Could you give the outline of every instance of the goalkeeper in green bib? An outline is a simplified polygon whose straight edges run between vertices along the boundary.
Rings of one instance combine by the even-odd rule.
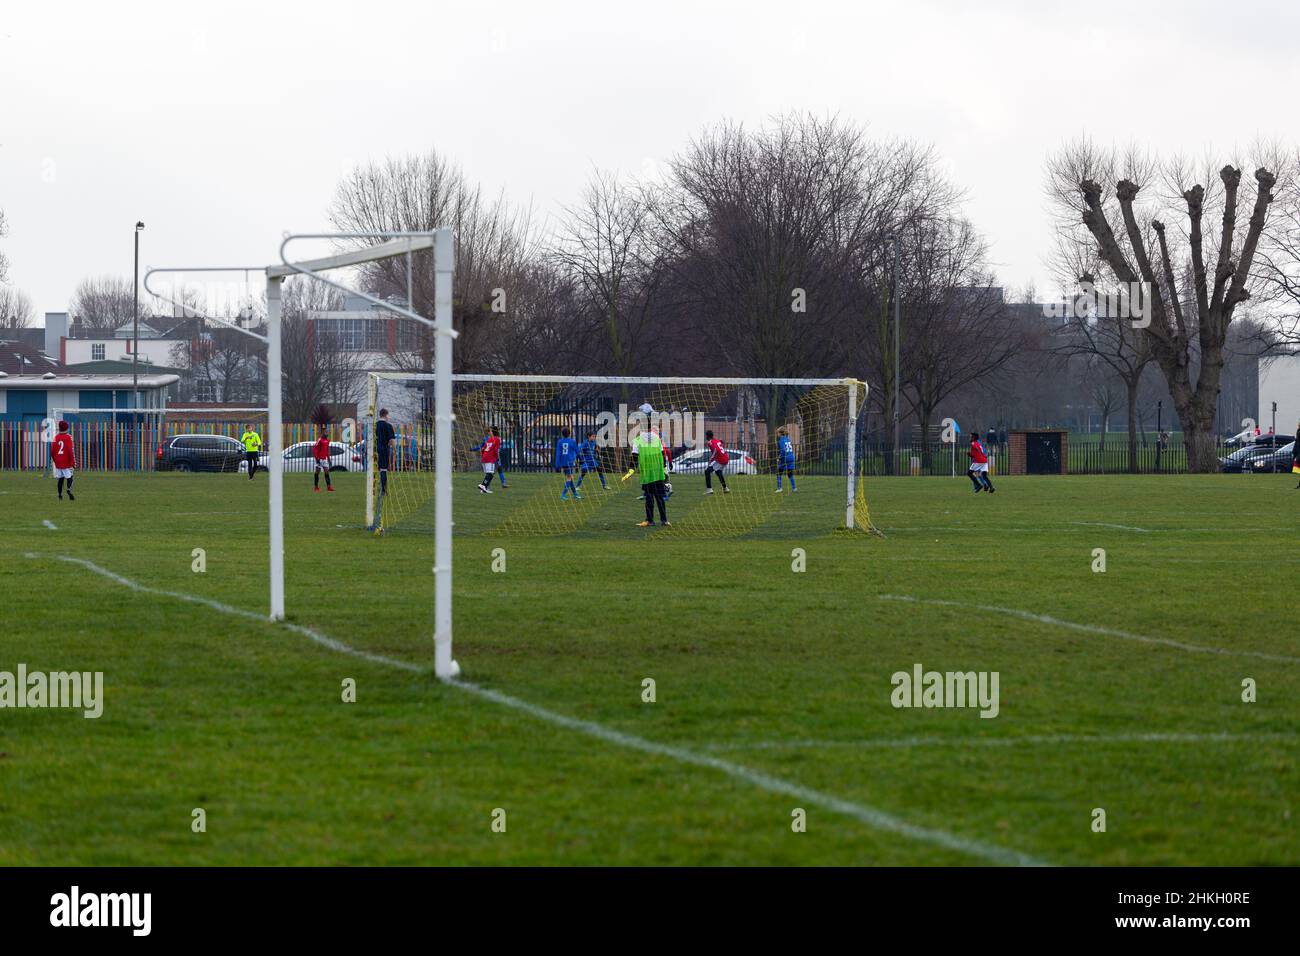
[[[670,527],[666,513],[667,479],[663,441],[656,431],[647,430],[638,434],[633,442],[632,451],[636,459],[645,501],[646,518],[638,527],[654,527],[654,507],[657,505],[661,526]]]

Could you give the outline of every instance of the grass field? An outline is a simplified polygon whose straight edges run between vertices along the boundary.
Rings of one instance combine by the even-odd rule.
[[[815,495],[782,504],[747,536],[646,535],[630,487],[572,536],[482,535],[543,476],[519,476],[507,495],[479,496],[464,482],[457,493],[455,648],[464,687],[432,678],[432,538],[415,523],[379,539],[360,530],[361,480],[343,475],[336,495],[311,495],[309,475],[286,476],[289,628],[266,622],[266,484],[232,476],[82,474],[76,503],[56,501],[51,480],[10,472],[0,477],[5,530],[0,579],[5,608],[0,670],[103,670],[106,700],[99,720],[68,710],[0,710],[0,864],[1298,864],[1300,647],[1293,603],[1299,494],[1288,476],[996,478],[998,494],[973,496],[965,479],[870,479],[871,514],[888,538],[819,532]],[[920,663],[926,670],[999,672],[1000,714],[988,720],[971,709],[894,709],[890,676]],[[506,549],[506,573],[491,571],[493,548]],[[1258,702],[1242,702],[1243,679],[1257,681]],[[792,548],[806,549],[806,572],[792,572]],[[826,529],[843,515],[827,490]],[[341,702],[343,679],[356,680],[356,703]],[[193,809],[206,810],[206,833],[191,832]],[[806,833],[791,831],[795,807],[807,811]],[[206,550],[206,572],[192,571],[193,548]],[[656,681],[656,703],[642,702],[643,679]],[[1092,572],[1095,548],[1106,549],[1106,573]],[[1106,810],[1106,832],[1093,832],[1093,809]],[[492,831],[494,809],[506,811],[506,832]]]

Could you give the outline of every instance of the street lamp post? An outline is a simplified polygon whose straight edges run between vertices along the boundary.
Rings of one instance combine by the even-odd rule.
[[[1270,430],[1270,435],[1276,435],[1276,423],[1277,401],[1272,401],[1272,426]]]
[[[136,221],[134,233],[133,307],[133,338],[132,361],[133,393],[133,415],[137,414],[140,406],[138,379],[138,361],[139,339],[138,315],[139,255],[139,236],[144,227],[144,222]]]
[[[901,365],[900,312],[900,304],[898,292],[898,278],[900,254],[900,245],[897,236],[887,236],[885,241],[893,246],[892,295],[894,302],[894,336],[895,354],[893,410],[893,463],[897,466],[900,441],[900,409],[901,405],[900,392]],[[895,473],[893,468],[890,473]]]

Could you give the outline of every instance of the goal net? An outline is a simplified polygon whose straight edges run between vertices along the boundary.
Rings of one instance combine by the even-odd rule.
[[[656,533],[701,536],[821,533],[841,528],[874,531],[858,474],[860,450],[858,412],[865,407],[866,384],[852,379],[709,379],[472,375],[453,375],[453,478],[456,533],[509,534],[632,533],[647,516],[637,445],[655,435],[666,459],[664,509],[670,524],[664,527],[654,492],[650,496]],[[419,532],[433,530],[434,454],[433,375],[390,372],[370,374],[365,425],[368,480],[366,526],[377,531]],[[383,475],[373,437],[377,418],[384,409],[395,436]],[[722,454],[709,446],[710,432]]]

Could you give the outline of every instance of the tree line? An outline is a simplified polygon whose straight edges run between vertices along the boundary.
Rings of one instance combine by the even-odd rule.
[[[960,413],[973,425],[1044,425],[1123,415],[1133,458],[1153,402],[1162,402],[1183,433],[1193,470],[1213,470],[1224,393],[1248,409],[1243,385],[1253,361],[1300,347],[1300,206],[1295,155],[1275,146],[1257,148],[1250,177],[1235,160],[1219,169],[1079,141],[1056,150],[1045,162],[1047,211],[1054,219],[1054,247],[1045,251],[1057,287],[1041,296],[1033,289],[1006,291],[991,265],[988,240],[964,212],[964,194],[929,144],[881,138],[842,118],[790,113],[753,128],[727,121],[701,131],[648,180],[596,170],[576,200],[545,220],[501,194],[489,195],[456,162],[437,152],[361,164],[343,177],[327,207],[334,228],[354,232],[419,231],[449,227],[457,233],[453,312],[456,371],[497,373],[865,378],[871,387],[867,426],[888,447],[896,414],[927,446],[939,418]],[[328,335],[308,338],[306,316],[312,306],[339,307],[329,292],[296,291],[286,283],[285,369],[298,368],[294,405],[335,399],[360,369]],[[419,253],[408,276],[405,257],[367,265],[360,278],[367,290],[432,314],[432,256]],[[123,288],[87,281],[71,307],[87,328],[120,323]],[[434,341],[427,327],[402,325],[394,369],[431,371]],[[1080,292],[1095,292],[1087,308],[1073,307]]]

